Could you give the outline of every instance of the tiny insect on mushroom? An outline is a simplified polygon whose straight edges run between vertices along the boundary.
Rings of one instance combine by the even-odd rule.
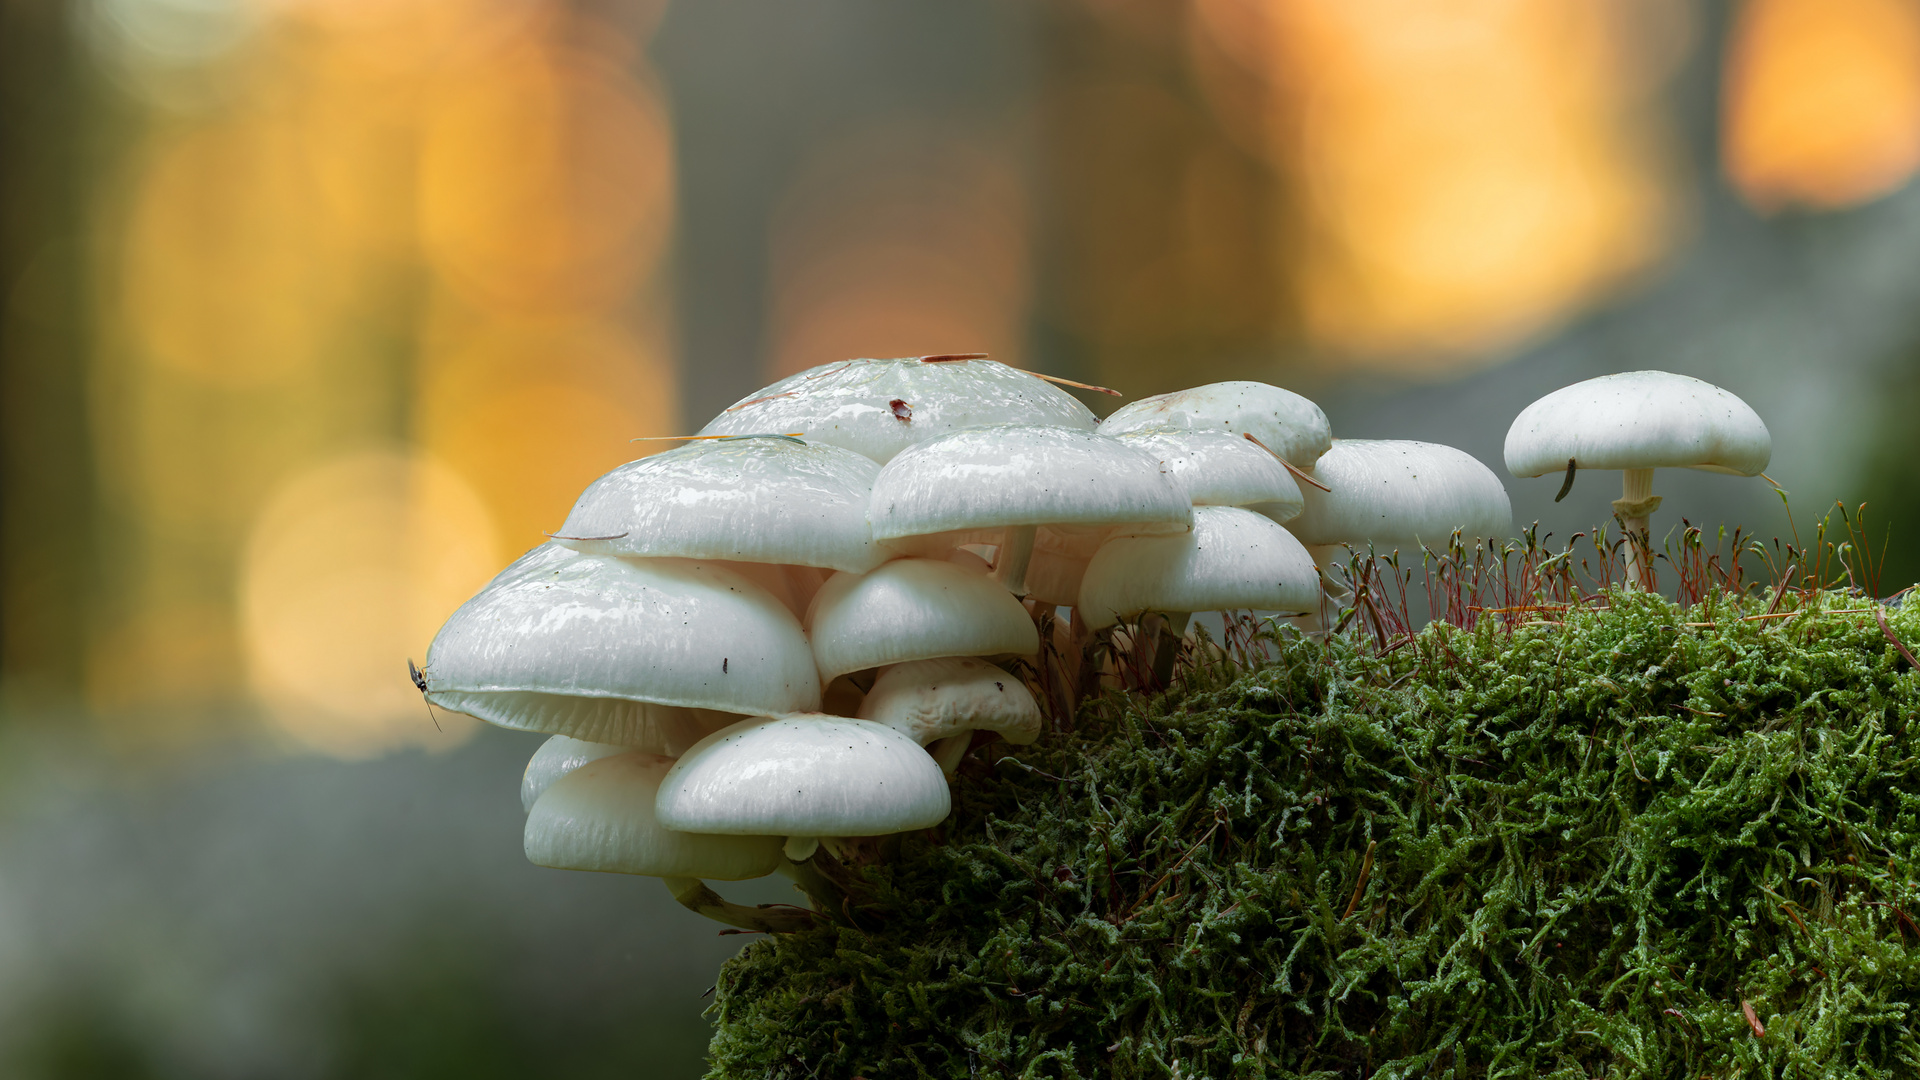
[[[809,441],[845,447],[883,464],[908,447],[960,429],[989,424],[1023,423],[1092,430],[1097,419],[1077,398],[1035,375],[974,354],[954,354],[950,360],[939,356],[849,360],[816,366],[755,392],[708,423],[699,433],[704,436],[747,434],[764,431],[801,431]]]
[[[802,929],[818,924],[817,915],[789,906],[750,908],[724,901],[699,879],[740,880],[766,876],[781,868],[781,839],[775,836],[707,835],[664,828],[657,819],[655,806],[660,786],[674,764],[671,758],[629,751],[585,763],[555,779],[532,803],[524,830],[525,853],[530,862],[550,868],[620,873],[662,878],[677,900],[699,914],[739,928],[772,932]]]
[[[1656,468],[1675,467],[1745,476],[1759,475],[1769,464],[1772,443],[1766,426],[1753,409],[1731,392],[1697,379],[1662,371],[1635,371],[1599,377],[1561,388],[1530,404],[1514,419],[1505,443],[1506,466],[1516,478],[1566,473],[1560,496],[1564,497],[1579,470],[1622,470],[1622,497],[1612,503],[1628,540],[1628,580],[1637,586],[1645,577],[1650,549],[1649,518],[1662,501],[1651,493]]]
[[[1094,432],[1028,425],[1000,425],[960,431],[914,446],[891,460],[876,477],[870,511],[876,540],[916,553],[937,554],[971,541],[996,544],[995,578],[1015,596],[1026,596],[1025,577],[1040,526],[1062,534],[1084,533],[1092,545],[1114,530],[1185,532],[1191,525],[1191,502],[1149,451]]]
[[[917,742],[890,727],[870,721],[807,713],[748,719],[707,737],[675,762],[661,782],[655,806],[658,822],[670,829],[709,834],[788,837],[785,852],[794,863],[807,860],[819,838],[877,836],[931,827],[946,818],[951,806],[947,781],[938,765]]]
[[[816,708],[821,692],[810,645],[796,618],[773,596],[731,571],[692,560],[584,555],[551,543],[535,548],[504,571],[450,617],[428,650],[428,701],[497,725],[673,754],[744,714]]]

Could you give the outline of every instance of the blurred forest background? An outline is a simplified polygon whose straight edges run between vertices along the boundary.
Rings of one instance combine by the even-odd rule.
[[[541,871],[521,859],[516,775],[539,740],[427,715],[403,670],[454,606],[559,521],[585,482],[783,373],[839,358],[968,351],[1142,395],[1216,379],[1262,378],[1316,397],[1341,435],[1446,441],[1500,466],[1506,425],[1534,397],[1579,378],[1649,366],[1695,375],[1740,393],[1768,421],[1794,521],[1763,481],[1663,472],[1661,527],[1689,520],[1788,537],[1843,499],[1893,535],[1883,592],[1920,577],[1920,193],[1920,0],[1620,0],[1606,4],[1241,0],[0,0],[0,1072],[11,1077],[695,1077],[701,1068],[703,990],[735,947],[647,881]],[[1596,479],[1556,506],[1548,479],[1509,482],[1517,518],[1565,536],[1610,512]],[[777,898],[777,885],[734,888],[741,900]]]

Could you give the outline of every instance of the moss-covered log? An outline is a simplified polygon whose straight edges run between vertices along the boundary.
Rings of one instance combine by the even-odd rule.
[[[1688,610],[1644,594],[1613,593],[1612,607],[1507,631],[1436,626],[1385,655],[1344,642],[1281,644],[1279,660],[1229,683],[1200,676],[1160,699],[1110,697],[1086,706],[1078,732],[1026,748],[982,747],[964,765],[953,815],[940,831],[908,837],[895,857],[843,870],[855,887],[836,925],[757,941],[726,967],[716,998],[713,1077],[1668,1077],[1920,1075],[1920,893],[1915,862],[1920,829],[1920,680],[1864,602],[1829,593],[1812,602],[1823,611],[1757,620],[1725,598]],[[1920,644],[1920,613],[1894,612],[1892,633]]]

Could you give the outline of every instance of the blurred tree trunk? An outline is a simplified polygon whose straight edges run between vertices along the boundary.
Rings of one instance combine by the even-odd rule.
[[[1053,0],[1042,19],[1038,134],[1039,286],[1035,324],[1037,354],[1136,397],[1230,377],[1279,378],[1295,324],[1285,278],[1290,213],[1285,182],[1266,157],[1270,142],[1259,77],[1190,33],[1188,4]]]
[[[78,692],[83,668],[90,595],[85,573],[90,553],[92,497],[84,380],[86,333],[81,206],[86,193],[81,158],[85,144],[84,100],[71,6],[51,0],[0,1],[0,284],[0,515],[0,675],[13,701],[22,693],[68,697]]]

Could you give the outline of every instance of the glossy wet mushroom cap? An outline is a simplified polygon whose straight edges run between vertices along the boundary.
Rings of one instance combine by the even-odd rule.
[[[990,578],[977,571],[943,560],[912,558],[892,561],[865,575],[839,573],[820,589],[809,617],[809,633],[821,680],[872,667],[944,656],[1035,655],[1040,644],[1027,609]]]
[[[1190,500],[1154,455],[1142,447],[1086,431],[1019,425],[1002,425],[964,430],[915,446],[892,460],[876,478],[871,511],[875,537],[903,547],[933,545],[941,549],[1012,526],[1110,529],[1116,526],[1183,532],[1191,523]]]
[[[873,461],[848,449],[775,435],[698,441],[620,466],[592,482],[579,497],[555,539],[564,546],[592,554],[689,558],[865,571],[893,556],[873,541],[867,514],[872,484],[880,469]]]
[[[548,543],[533,550],[505,570],[449,618],[430,648],[424,674],[431,703],[500,725],[667,753],[678,752],[737,715],[818,707],[821,692],[810,645],[797,620],[778,600],[736,574],[691,560],[594,557]]]
[[[814,367],[750,394],[708,423],[700,435],[731,435],[764,432],[799,433],[810,441],[845,447],[883,464],[909,446],[967,427],[1017,422],[1091,431],[1097,420],[1076,397],[1031,374],[985,358],[929,362],[920,358],[846,360]]]
[[[1248,381],[1226,381],[1144,398],[1124,406],[1103,420],[1097,430],[1109,435],[1165,427],[1250,434],[1299,469],[1310,469],[1332,441],[1329,421],[1318,405],[1295,393],[1270,384]]]
[[[1532,403],[1518,415],[1510,428],[1505,445],[1505,463],[1516,478],[1565,473],[1571,458],[1578,469],[1621,470],[1681,467],[1746,476],[1757,475],[1767,467],[1772,449],[1769,431],[1753,409],[1731,392],[1697,379],[1660,371],[1636,371],[1600,377],[1564,387]]]
[[[1333,490],[1327,492],[1303,485],[1303,512],[1285,526],[1304,544],[1314,547],[1341,544],[1363,547],[1370,544],[1382,554],[1394,549],[1444,548],[1457,528],[1467,541],[1507,538],[1511,531],[1511,506],[1506,491],[1492,471],[1464,451],[1438,444],[1401,440],[1337,440],[1316,466],[1313,474]]]
[[[1143,447],[1159,459],[1164,469],[1186,490],[1194,506],[1259,506],[1261,513],[1283,523],[1299,513],[1302,506],[1300,486],[1275,454],[1240,435],[1224,431],[1159,427],[1128,431],[1115,436],[1123,442]]]
[[[1149,612],[1188,614],[1201,611],[1256,610],[1276,612],[1310,611],[1319,604],[1320,587],[1313,561],[1301,543],[1283,527],[1254,511],[1229,507],[1197,507],[1193,533],[1179,536],[1115,537],[1102,546],[1088,566],[1077,609],[1089,628],[1100,629]]]
[[[633,752],[631,748],[615,745],[589,742],[557,735],[548,739],[532,756],[523,773],[520,792],[523,811],[530,811],[535,801],[558,779],[588,763],[602,758]]]
[[[533,804],[525,826],[524,843],[527,858],[539,866],[674,878],[740,880],[765,876],[780,867],[781,838],[765,835],[709,835],[665,828],[655,815],[658,790],[675,763],[670,758],[634,752],[593,760],[557,779]]]
[[[708,737],[677,761],[661,784],[656,804],[659,822],[672,829],[713,834],[818,837],[874,836],[929,827],[944,819],[951,808],[948,786],[939,766],[917,742],[887,726],[869,721],[811,714],[749,719]]]

